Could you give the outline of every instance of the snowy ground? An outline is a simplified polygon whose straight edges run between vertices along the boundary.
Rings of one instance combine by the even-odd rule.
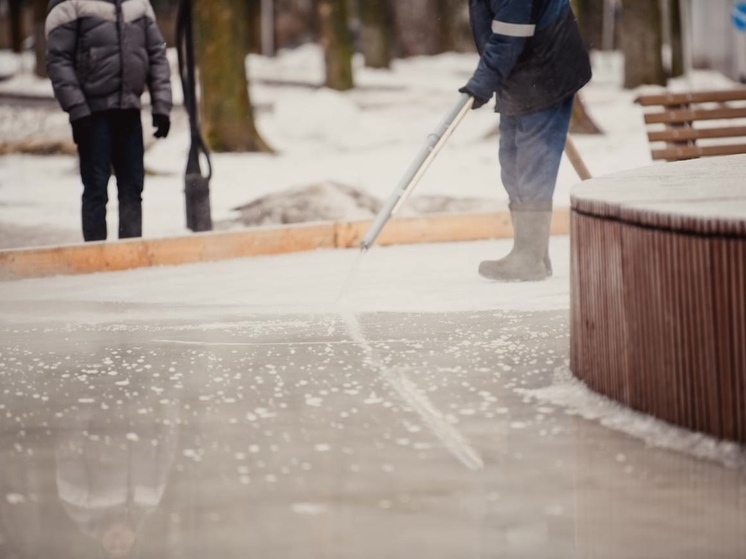
[[[60,501],[99,502],[101,494],[115,501],[132,482],[148,497],[147,522],[137,536],[145,557],[394,558],[420,556],[436,559],[503,557],[573,559],[594,556],[619,559],[743,557],[746,550],[746,459],[743,448],[663,424],[594,395],[568,374],[568,239],[556,237],[551,245],[556,275],[541,284],[497,284],[481,280],[475,273],[479,258],[504,251],[510,240],[375,248],[356,263],[358,250],[325,251],[142,270],[5,282],[0,291],[0,523],[0,557],[38,558],[38,547],[54,548],[59,559],[87,558],[92,539],[84,535],[86,521],[106,516],[90,504],[75,516]]]
[[[286,191],[334,183],[357,189],[380,200],[389,195],[433,128],[457,99],[457,90],[468,78],[477,60],[472,54],[453,54],[396,61],[390,71],[367,70],[357,60],[356,77],[358,88],[345,94],[316,88],[323,76],[321,52],[314,46],[307,46],[272,57],[250,56],[248,60],[252,99],[261,133],[278,154],[214,154],[215,174],[211,184],[212,217],[222,228],[240,216],[235,208],[275,193],[287,200]],[[0,233],[9,240],[4,247],[80,241],[79,220],[80,187],[75,156],[0,156]],[[602,136],[575,136],[577,147],[594,177],[651,163],[640,110],[633,102],[636,93],[619,88],[620,62],[618,55],[594,55],[595,76],[582,95],[589,111],[604,132]],[[496,129],[499,118],[486,108],[469,114],[416,190],[415,198],[428,196],[467,200],[465,208],[504,208],[507,199],[500,183]],[[186,234],[182,176],[188,144],[186,121],[181,107],[174,111],[175,128],[167,140],[151,144],[146,154],[147,176],[144,210],[144,233],[147,238]],[[1,102],[2,95],[51,96],[51,85],[30,75],[30,60],[14,58],[6,52],[0,54],[0,73],[14,76],[0,82],[0,143],[43,138],[69,141],[70,132],[64,116],[54,104],[27,106]],[[300,211],[296,219],[364,219],[372,213],[326,190],[318,196],[317,205]],[[579,181],[568,160],[562,164],[555,200],[558,208],[568,204],[570,187]],[[727,79],[704,72],[677,86],[717,82],[726,86]],[[116,231],[116,198],[113,180],[110,189],[110,231]],[[173,87],[178,101],[181,88],[175,78]],[[326,203],[327,213],[320,215],[316,210]],[[146,113],[145,126],[149,137],[150,123]]]
[[[476,276],[478,261],[505,253],[510,240],[375,248],[361,258],[357,250],[325,251],[110,273],[4,282],[0,291],[0,411],[4,421],[0,437],[0,557],[10,548],[25,559],[53,547],[61,558],[90,556],[91,543],[59,502],[105,477],[109,496],[150,467],[148,527],[139,534],[144,556],[306,557],[557,557],[660,558],[743,557],[745,552],[746,476],[744,449],[651,420],[590,393],[568,374],[569,242],[557,236],[550,243],[555,275],[539,284],[494,284]],[[429,132],[452,103],[475,61],[473,56],[451,55],[398,62],[392,72],[359,71],[360,89],[342,95],[297,84],[319,82],[319,52],[306,48],[273,59],[249,58],[259,127],[279,155],[216,155],[212,204],[217,221],[235,218],[233,208],[286,189],[339,182],[377,198],[387,196]],[[79,187],[74,157],[10,156],[0,158],[0,233],[31,244],[78,240]],[[596,59],[596,77],[583,96],[605,135],[575,140],[595,176],[651,163],[639,111],[618,85],[618,59]],[[484,110],[468,117],[418,189],[418,194],[505,205],[496,158],[495,116]],[[146,236],[185,234],[181,175],[187,142],[182,118],[172,137],[147,151]],[[0,142],[32,128],[68,133],[56,110],[0,106]],[[340,220],[366,217],[338,191],[321,188],[318,203],[338,208]],[[48,86],[24,75],[0,83],[0,92],[48,93]],[[566,207],[576,176],[564,161],[556,202]],[[80,448],[90,464],[63,453]],[[280,195],[267,208],[279,207],[289,197]],[[119,448],[140,457],[122,459]]]

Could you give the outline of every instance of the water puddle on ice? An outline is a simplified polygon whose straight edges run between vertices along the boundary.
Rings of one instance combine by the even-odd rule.
[[[372,344],[368,342],[357,316],[350,305],[349,292],[366,251],[362,251],[358,256],[341,290],[335,306],[340,317],[346,325],[348,332],[355,343],[364,350],[365,356],[364,360],[367,365],[379,372],[380,376],[423,421],[451,454],[470,470],[477,471],[484,469],[483,461],[480,455],[434,405],[424,392],[401,370],[387,365],[377,354]]]

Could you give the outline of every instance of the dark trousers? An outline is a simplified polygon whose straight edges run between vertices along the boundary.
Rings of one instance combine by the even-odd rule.
[[[84,241],[98,241],[107,239],[106,210],[108,199],[108,183],[113,170],[117,183],[119,210],[119,238],[141,237],[142,233],[142,195],[144,184],[144,150],[141,118],[139,110],[114,110],[94,113],[90,135],[78,145],[81,178],[83,183],[82,208],[82,225]]]
[[[570,96],[558,105],[545,110],[521,116],[500,116],[500,147],[499,154],[503,184],[509,196],[510,208],[540,211],[552,211],[553,198],[557,177],[570,123],[574,96]]]

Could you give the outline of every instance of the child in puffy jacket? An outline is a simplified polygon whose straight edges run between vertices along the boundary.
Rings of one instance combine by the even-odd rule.
[[[503,259],[481,262],[478,273],[488,279],[507,281],[540,281],[552,273],[548,249],[554,190],[571,117],[574,96],[591,78],[590,60],[568,0],[469,0],[471,26],[480,57],[475,74],[460,91],[474,96],[474,109],[483,106],[496,94],[496,111],[500,113],[500,145],[499,154],[502,182],[509,196],[511,216],[515,233],[513,250]]]
[[[117,182],[119,209],[119,238],[141,237],[142,233],[142,195],[144,184],[144,150],[141,117],[141,97],[146,86],[149,91],[156,138],[165,138],[169,133],[172,102],[170,75],[165,42],[157,26],[152,6],[148,0],[50,0],[46,19],[47,53],[47,68],[58,103],[69,115],[74,139],[78,150],[83,187],[82,204],[82,227],[85,241],[105,240],[107,236],[106,207],[108,200],[108,183],[113,169]]]

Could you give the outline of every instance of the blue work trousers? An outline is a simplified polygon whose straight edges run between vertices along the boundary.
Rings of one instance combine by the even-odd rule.
[[[117,183],[119,211],[119,238],[141,237],[142,233],[142,195],[144,184],[144,148],[141,118],[139,110],[113,110],[93,113],[90,133],[78,146],[81,178],[83,183],[82,208],[82,226],[84,241],[98,241],[107,239],[106,208],[108,201],[108,184],[113,170]]]
[[[500,116],[500,134],[499,156],[502,182],[508,194],[511,208],[529,211],[551,211],[553,198],[557,177],[571,118],[574,94],[559,104],[548,109],[520,116]]]

